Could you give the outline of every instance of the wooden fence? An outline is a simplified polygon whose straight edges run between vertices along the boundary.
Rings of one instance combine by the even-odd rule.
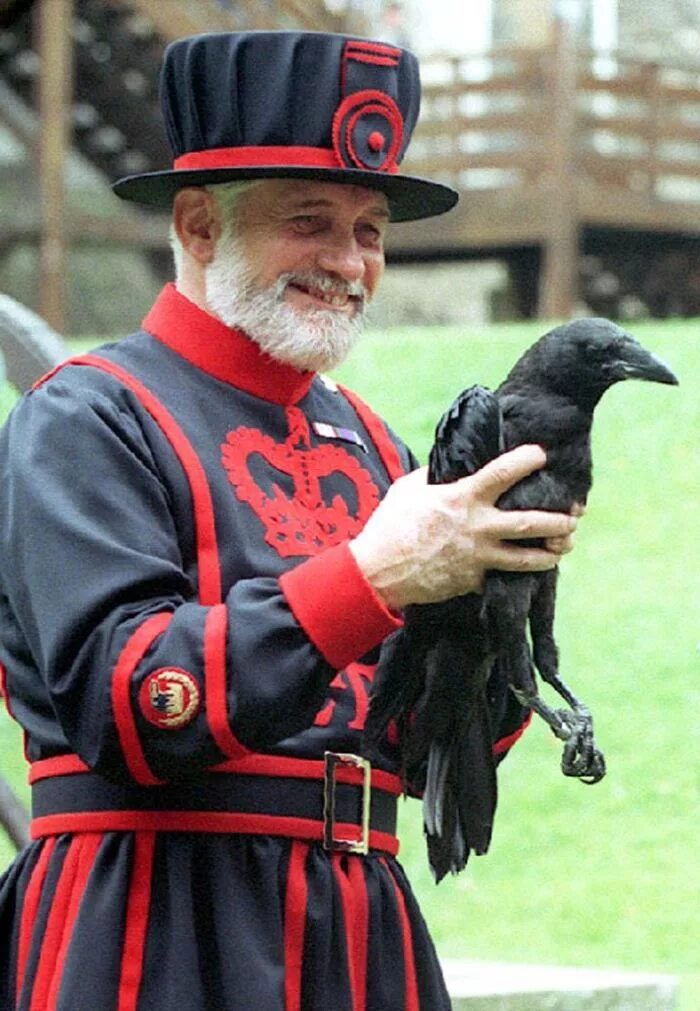
[[[602,55],[576,49],[564,30],[557,31],[549,48],[495,51],[478,57],[436,58],[422,62],[424,84],[421,116],[405,165],[406,171],[450,183],[464,196],[458,210],[419,229],[404,229],[399,239],[401,251],[428,254],[538,245],[545,251],[541,287],[541,314],[553,316],[567,314],[574,300],[577,253],[582,227],[602,227],[700,234],[700,64],[695,68],[655,64],[616,54]]]

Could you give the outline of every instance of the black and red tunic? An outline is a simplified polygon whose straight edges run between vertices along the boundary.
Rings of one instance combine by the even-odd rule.
[[[269,361],[245,336],[224,326],[167,286],[138,333],[59,369],[19,402],[0,438],[0,661],[8,707],[24,729],[33,795],[33,840],[0,880],[0,1007],[22,1011],[251,1011],[439,1011],[450,1006],[433,946],[396,858],[395,805],[400,788],[391,740],[372,776],[368,855],[344,852],[335,842],[360,837],[361,771],[340,766],[333,813],[324,815],[324,753],[357,753],[378,649],[401,619],[389,612],[357,569],[348,547],[390,484],[415,463],[404,445],[354,396],[322,378]],[[498,752],[519,736],[523,713],[499,700]]]

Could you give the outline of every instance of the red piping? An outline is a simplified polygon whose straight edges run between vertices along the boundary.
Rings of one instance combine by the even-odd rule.
[[[371,438],[392,482],[396,480],[406,472],[402,463],[398,452],[388,433],[384,424],[374,412],[357,394],[342,386],[338,387],[354,409]]]
[[[199,577],[199,601],[204,605],[213,605],[221,602],[221,576],[212,499],[204,469],[191,444],[173,417],[156,397],[140,382],[119,366],[96,355],[90,354],[72,359],[64,364],[93,366],[115,377],[134,393],[161,429],[170,443],[184,470],[192,492],[196,534]]]
[[[19,1005],[24,983],[26,968],[37,918],[39,905],[49,865],[56,843],[56,838],[49,838],[42,849],[32,872],[23,901],[18,943],[16,987],[16,1000]]]
[[[156,837],[151,831],[135,834],[131,880],[128,893],[118,997],[116,1011],[136,1011],[143,974],[144,959],[151,895],[155,842]]]
[[[80,845],[77,857],[77,869],[71,892],[60,945],[57,953],[52,981],[45,1008],[42,1004],[42,1011],[57,1011],[60,986],[70,943],[82,900],[90,873],[94,865],[96,856],[103,837],[99,834],[89,834],[79,839]]]
[[[124,646],[115,666],[111,684],[112,704],[117,731],[125,761],[134,780],[143,785],[158,785],[162,782],[150,770],[143,751],[132,708],[130,696],[132,677],[136,668],[148,651],[155,639],[165,631],[173,617],[171,612],[163,612],[152,616],[140,625]]]
[[[291,847],[285,899],[284,936],[285,964],[285,1011],[302,1011],[301,996],[304,939],[308,894],[306,875],[306,862],[309,846],[305,843],[295,840]]]
[[[249,754],[249,750],[239,742],[231,730],[228,717],[227,694],[227,668],[226,645],[228,622],[228,612],[225,605],[221,604],[211,608],[207,616],[204,634],[204,659],[205,681],[206,713],[211,734],[222,753],[235,760]]]
[[[56,814],[34,818],[31,825],[32,838],[68,833],[117,831],[124,832],[156,831],[169,832],[199,832],[221,834],[273,835],[308,841],[322,841],[324,834],[323,822],[304,818],[235,812],[201,811],[141,811],[116,810]],[[395,835],[370,829],[369,844],[372,849],[381,850],[393,856],[398,853],[399,843]],[[339,837],[351,839],[359,838],[359,828],[356,824],[337,822],[335,828]]]

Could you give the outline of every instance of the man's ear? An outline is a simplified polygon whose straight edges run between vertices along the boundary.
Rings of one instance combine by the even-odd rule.
[[[213,258],[216,244],[221,234],[221,223],[217,204],[213,196],[201,187],[188,187],[178,191],[175,197],[173,207],[173,221],[176,232],[185,251],[203,266],[210,263]]]

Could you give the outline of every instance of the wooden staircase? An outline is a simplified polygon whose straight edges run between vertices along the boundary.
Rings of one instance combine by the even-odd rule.
[[[271,0],[267,4],[246,0],[125,0],[76,0],[71,32],[73,37],[74,85],[71,119],[73,145],[111,181],[127,174],[166,168],[171,160],[158,108],[158,73],[165,44],[175,39],[200,32],[274,28],[299,28],[331,31],[360,30],[363,26],[353,17],[332,15],[321,0]],[[0,77],[31,107],[35,107],[40,61],[31,8],[16,1],[17,19],[0,34]]]

